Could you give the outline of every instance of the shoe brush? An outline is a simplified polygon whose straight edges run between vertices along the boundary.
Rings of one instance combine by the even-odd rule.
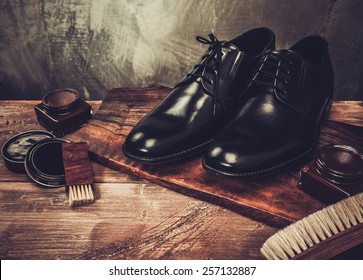
[[[363,193],[349,197],[312,214],[280,230],[269,238],[266,241],[261,248],[261,253],[268,259],[315,259],[330,259],[363,243]]]
[[[65,173],[66,185],[66,190],[68,191],[69,199],[69,204],[71,207],[85,205],[93,203],[95,200],[92,187],[93,187],[93,180],[92,171],[88,155],[88,150],[87,143],[83,142],[76,143],[62,143],[62,149],[64,169]]]

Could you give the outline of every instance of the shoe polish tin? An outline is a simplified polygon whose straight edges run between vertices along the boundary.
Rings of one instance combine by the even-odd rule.
[[[43,186],[52,188],[57,187],[65,187],[65,175],[63,163],[62,147],[62,143],[70,143],[70,141],[62,138],[53,138],[51,139],[45,139],[38,142],[30,148],[26,156],[25,163],[25,168],[26,172],[31,179],[35,182]]]
[[[90,104],[89,104],[81,98],[77,91],[67,88],[65,89],[60,89],[48,92],[43,98],[41,103],[35,106],[35,111],[39,124],[41,125],[58,137],[62,137],[78,129],[87,123],[92,116],[92,109]]]
[[[54,138],[55,136],[49,132],[41,130],[29,130],[16,135],[9,139],[5,142],[2,148],[2,156],[4,160],[6,167],[11,171],[18,173],[25,173],[24,162],[26,158],[26,155],[28,151],[33,145],[42,140],[47,139]]]
[[[340,200],[356,194],[363,191],[363,155],[357,148],[346,145],[327,145],[320,148],[314,160],[302,168],[300,174],[299,186],[305,191],[324,203],[329,204],[338,202]]]

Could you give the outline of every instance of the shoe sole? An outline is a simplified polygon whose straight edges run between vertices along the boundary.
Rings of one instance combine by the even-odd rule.
[[[246,172],[238,173],[232,173],[219,170],[214,168],[210,166],[205,162],[205,158],[203,158],[202,164],[204,168],[208,171],[212,171],[212,172],[217,174],[231,177],[246,178],[261,178],[269,176],[291,168],[292,167],[308,162],[312,157],[315,152],[315,150],[317,143],[316,143],[305,152],[294,158],[283,163],[281,163],[271,167],[255,171]]]
[[[170,163],[178,161],[194,156],[203,152],[207,149],[209,144],[214,140],[212,139],[199,145],[192,148],[169,155],[167,155],[160,157],[152,158],[144,157],[140,157],[136,156],[131,153],[129,153],[125,148],[123,144],[122,146],[122,151],[123,153],[126,157],[144,164],[154,165]]]

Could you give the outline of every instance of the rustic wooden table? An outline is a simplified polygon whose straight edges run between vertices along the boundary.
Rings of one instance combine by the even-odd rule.
[[[137,178],[109,169],[93,162],[92,164],[96,184],[94,190],[98,199],[95,204],[72,209],[68,205],[68,198],[64,188],[51,189],[41,187],[30,180],[26,175],[13,173],[7,170],[1,158],[0,163],[0,259],[7,259],[261,259],[260,248],[264,241],[279,229],[267,225],[218,206],[186,196]],[[10,101],[0,101],[0,146],[13,135],[31,129],[42,129],[37,123],[34,112],[34,107],[39,101]],[[341,102],[333,103],[330,119],[363,126],[362,120],[363,102]],[[96,111],[101,102],[94,101],[91,104]]]

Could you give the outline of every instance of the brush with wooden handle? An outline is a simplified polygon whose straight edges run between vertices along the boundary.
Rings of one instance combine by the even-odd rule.
[[[282,229],[266,240],[261,249],[261,253],[268,259],[330,259],[363,243],[363,192],[356,195],[349,197],[312,214]]]
[[[62,143],[63,160],[66,182],[66,188],[68,192],[69,196],[69,204],[71,207],[84,205],[93,203],[95,200],[92,187],[93,185],[93,180],[92,171],[88,155],[88,150],[87,143],[83,142],[76,143]]]

